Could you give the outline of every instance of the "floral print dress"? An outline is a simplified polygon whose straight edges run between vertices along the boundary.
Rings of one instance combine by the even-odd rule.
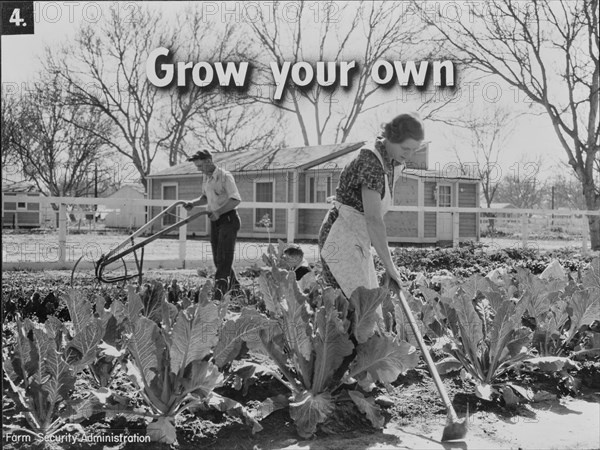
[[[378,137],[375,142],[374,149],[382,155],[383,166],[373,151],[367,148],[363,148],[356,157],[342,171],[336,191],[336,201],[351,207],[364,214],[362,198],[362,186],[364,185],[369,189],[379,192],[383,200],[385,192],[385,174],[390,182],[389,191],[393,192],[394,166],[385,149],[384,138]],[[322,251],[330,231],[339,214],[338,209],[334,206],[327,213],[321,226],[318,238],[318,244],[320,252]],[[322,272],[322,279],[328,285],[339,289],[339,286],[329,267],[321,256]]]

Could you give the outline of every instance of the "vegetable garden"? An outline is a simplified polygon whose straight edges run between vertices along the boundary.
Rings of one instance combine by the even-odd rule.
[[[287,441],[272,439],[277,435],[296,440],[357,431],[371,434],[392,421],[403,423],[404,419],[441,420],[443,412],[398,301],[385,289],[357,289],[349,300],[333,289],[316,285],[307,293],[300,292],[293,273],[278,267],[283,246],[270,248],[262,266],[243,271],[244,296],[230,297],[218,304],[211,301],[210,282],[198,283],[198,276],[156,275],[142,286],[83,283],[70,287],[67,274],[3,272],[2,302],[3,306],[4,432],[21,437],[30,447],[103,448],[99,443],[74,444],[60,436],[130,434],[145,436],[158,448],[197,448],[201,445],[247,448],[279,448]],[[460,415],[486,410],[504,417],[515,417],[523,405],[569,396],[578,397],[600,386],[600,259],[561,252],[550,254],[520,250],[488,253],[473,245],[456,249],[395,249],[394,258],[404,278],[406,295]],[[147,448],[148,444],[119,443],[120,448]]]

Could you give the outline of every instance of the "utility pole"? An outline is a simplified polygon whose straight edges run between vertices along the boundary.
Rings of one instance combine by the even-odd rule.
[[[94,198],[98,198],[98,170],[97,163],[95,163],[94,182]],[[97,210],[98,204],[94,205],[94,211],[98,211]]]
[[[555,188],[554,184],[551,188],[551,209],[554,210],[555,202]],[[552,215],[552,219],[551,223],[552,227],[554,224],[554,215]]]

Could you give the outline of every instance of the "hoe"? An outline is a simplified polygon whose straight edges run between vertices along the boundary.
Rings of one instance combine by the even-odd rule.
[[[389,289],[396,293],[400,301],[400,304],[405,315],[409,322],[414,335],[417,341],[437,389],[447,410],[447,423],[443,431],[442,441],[452,441],[461,440],[466,436],[468,427],[468,411],[467,416],[464,420],[460,421],[447,393],[433,360],[424,342],[423,338],[417,325],[409,305],[400,287],[387,276],[385,283]]]

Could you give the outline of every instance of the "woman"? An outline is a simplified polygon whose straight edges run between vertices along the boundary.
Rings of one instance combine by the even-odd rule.
[[[318,243],[323,267],[323,279],[329,285],[340,288],[348,299],[357,287],[362,286],[369,288],[379,287],[371,251],[371,245],[375,248],[390,278],[400,285],[400,276],[392,260],[388,245],[386,229],[383,218],[388,209],[393,203],[394,181],[403,168],[399,166],[407,161],[411,161],[419,150],[424,137],[424,131],[421,121],[413,115],[401,114],[383,126],[383,135],[377,138],[373,148],[363,148],[357,157],[344,168],[340,177],[333,206],[326,215],[320,230]]]

